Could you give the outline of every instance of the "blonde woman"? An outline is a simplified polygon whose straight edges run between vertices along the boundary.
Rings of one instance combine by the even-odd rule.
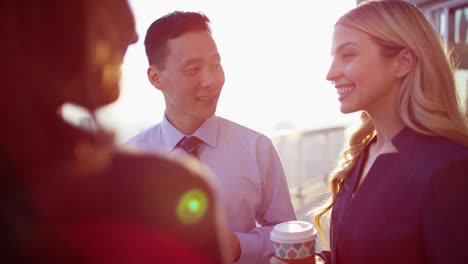
[[[342,16],[337,22],[334,29],[332,51],[333,61],[326,78],[333,83],[337,91],[343,114],[362,111],[361,121],[354,129],[349,131],[347,143],[330,181],[331,200],[317,212],[314,220],[323,235],[322,216],[331,211],[330,238],[330,252],[322,252],[323,262],[336,264],[397,263],[468,263],[468,194],[468,133],[466,120],[456,96],[453,69],[436,32],[420,11],[412,3],[397,1],[372,1],[361,5]]]

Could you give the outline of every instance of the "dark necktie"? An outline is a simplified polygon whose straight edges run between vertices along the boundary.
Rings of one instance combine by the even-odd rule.
[[[175,147],[176,148],[180,148],[184,150],[185,152],[198,158],[198,154],[197,153],[198,149],[203,141],[198,138],[194,136],[189,136],[191,137],[184,137],[179,141]]]

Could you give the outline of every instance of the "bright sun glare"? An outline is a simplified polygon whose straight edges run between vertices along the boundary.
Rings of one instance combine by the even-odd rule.
[[[146,29],[155,19],[174,10],[201,11],[209,17],[212,23],[213,34],[218,46],[226,76],[226,80],[218,106],[217,114],[261,132],[268,133],[280,128],[297,129],[312,129],[344,124],[355,117],[340,114],[336,91],[325,78],[330,61],[330,47],[333,24],[339,16],[356,5],[356,0],[336,0],[322,1],[318,4],[307,0],[285,2],[281,1],[248,0],[232,1],[207,0],[203,1],[180,0],[166,1],[134,0],[130,2],[136,18],[139,41],[129,48],[124,62],[121,97],[116,103],[100,111],[99,116],[101,123],[116,130],[119,141],[124,141],[140,131],[159,122],[164,112],[164,102],[161,93],[151,86],[146,76],[147,61],[145,55],[143,42]]]

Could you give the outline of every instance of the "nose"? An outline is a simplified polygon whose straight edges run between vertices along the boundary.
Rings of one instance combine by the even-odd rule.
[[[334,61],[332,61],[328,71],[326,75],[326,79],[329,81],[334,82],[338,79],[341,74],[341,72],[338,68],[338,66],[336,62]]]
[[[137,42],[139,39],[138,33],[135,31],[132,35],[131,39],[129,44],[133,44],[137,43]]]
[[[209,67],[205,67],[201,75],[200,82],[202,87],[208,87],[206,88],[213,87],[221,87],[224,83],[224,71],[220,68]]]

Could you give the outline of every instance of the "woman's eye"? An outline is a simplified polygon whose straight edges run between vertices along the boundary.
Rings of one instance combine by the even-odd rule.
[[[343,53],[342,56],[343,60],[344,59],[350,58],[355,55],[351,53]]]

